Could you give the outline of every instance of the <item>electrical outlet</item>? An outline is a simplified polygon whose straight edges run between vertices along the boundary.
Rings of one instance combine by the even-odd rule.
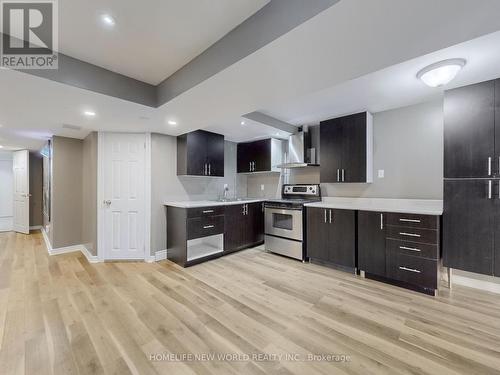
[[[378,178],[384,178],[385,172],[383,169],[379,169],[378,172]]]
[[[261,184],[260,189],[262,191],[266,190],[265,189],[265,185],[263,184]]]

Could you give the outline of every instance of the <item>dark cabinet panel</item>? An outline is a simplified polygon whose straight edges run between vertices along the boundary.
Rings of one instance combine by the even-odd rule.
[[[320,127],[320,150],[321,154],[320,173],[320,182],[340,182],[341,180],[340,172],[342,168],[342,147],[343,131],[342,118],[321,122]]]
[[[220,177],[224,177],[224,136],[214,133],[207,132],[206,138],[207,148],[207,153],[208,173],[211,176]]]
[[[255,203],[231,205],[226,206],[224,249],[225,253],[236,251],[263,243],[264,237],[264,213],[262,207],[263,203],[257,202]]]
[[[342,118],[343,135],[342,148],[342,182],[367,182],[367,177],[366,175],[367,169],[366,165],[367,161],[367,112],[347,116]]]
[[[250,171],[250,162],[251,164],[250,156],[251,156],[250,152],[251,144],[249,143],[239,143],[237,146],[237,173],[249,173]]]
[[[495,112],[494,108],[495,88],[495,81],[490,81],[446,91],[444,102],[444,178],[487,177],[492,173],[495,153]],[[488,168],[491,162],[492,167]]]
[[[425,288],[437,289],[438,264],[437,260],[428,259],[420,257],[411,256],[397,252],[388,251],[387,262],[387,277],[391,279],[400,281]]]
[[[248,203],[248,216],[247,220],[249,221],[248,225],[248,229],[249,237],[247,240],[249,245],[252,245],[264,242],[264,202],[258,202],[256,203]]]
[[[309,258],[324,261],[338,265],[355,268],[355,211],[317,208],[307,208],[307,254]]]
[[[421,243],[434,244],[438,244],[439,240],[439,231],[432,229],[426,229],[410,227],[406,227],[387,225],[387,238],[390,238],[405,241],[411,241]]]
[[[273,139],[264,139],[252,142],[240,143],[237,146],[237,172],[240,173],[263,172],[272,171],[273,167],[272,163],[274,154],[281,154],[281,141]]]
[[[439,230],[439,217],[437,216],[415,214],[397,213],[387,213],[386,221],[388,225],[421,228],[434,229]]]
[[[445,266],[473,272],[492,275],[493,273],[494,219],[495,201],[489,198],[489,188],[490,180],[445,180],[444,185],[443,241],[443,262]],[[496,189],[492,181],[492,190]]]
[[[218,215],[220,216],[201,217],[195,218],[191,218],[187,220],[187,239],[190,240],[220,234],[224,232],[224,215]]]
[[[495,159],[496,162],[493,162],[494,170],[494,174],[500,177],[500,79],[495,80],[495,152],[496,150]]]
[[[239,250],[243,248],[246,240],[246,233],[244,209],[244,204],[239,204],[237,205],[230,205],[226,206],[225,213],[225,220],[224,243],[224,252],[230,252]]]
[[[439,259],[439,245],[435,244],[436,245],[413,242],[404,241],[387,238],[386,241],[386,248],[388,252],[399,253],[413,256],[426,258],[433,259]]]
[[[307,257],[325,261],[329,261],[328,247],[327,247],[329,228],[329,224],[328,220],[329,210],[320,208],[309,208],[308,206],[306,213],[307,217],[306,221],[307,233]]]
[[[385,214],[377,212],[358,211],[358,268],[369,273],[381,276],[385,276],[386,272],[386,250],[385,227]]]
[[[222,135],[201,130],[197,130],[177,137],[177,175],[207,176],[224,177],[224,136]]]
[[[332,209],[331,212],[332,218],[330,226],[328,230],[328,242],[327,242],[329,257],[329,261],[338,265],[354,268],[355,266],[355,247],[356,243],[355,232],[355,211],[351,210],[342,210]]]
[[[334,182],[355,183],[372,182],[372,154],[373,150],[372,143],[372,119],[371,114],[365,112],[320,122],[320,150],[321,154],[320,173],[320,178],[321,182]]]

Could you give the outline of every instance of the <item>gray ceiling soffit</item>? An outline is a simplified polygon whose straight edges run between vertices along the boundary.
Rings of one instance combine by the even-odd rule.
[[[191,61],[157,86],[151,85],[60,53],[58,55],[58,69],[30,70],[19,70],[24,73],[125,100],[151,107],[158,107],[164,104],[268,44],[341,0],[271,0],[269,3]]]
[[[298,129],[296,126],[267,115],[260,112],[252,112],[242,116],[242,117],[264,124],[276,128],[276,129],[290,133],[296,133]]]
[[[341,0],[271,0],[268,4],[246,20],[190,62],[166,79],[158,87],[158,105],[160,106],[193,87],[263,47]]]
[[[72,86],[114,97],[151,107],[157,107],[157,87],[108,70],[100,67],[71,57],[60,53],[58,55],[58,69],[41,69],[19,70],[18,71]]]

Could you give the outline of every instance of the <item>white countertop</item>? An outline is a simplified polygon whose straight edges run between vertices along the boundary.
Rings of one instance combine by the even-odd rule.
[[[265,201],[267,199],[247,198],[242,198],[242,200],[223,202],[207,200],[195,201],[170,201],[164,202],[164,206],[169,206],[181,208],[193,208],[218,206],[222,206],[242,204],[261,202]]]
[[[443,200],[409,199],[369,198],[350,198],[328,197],[324,197],[321,202],[311,203],[306,204],[307,207],[342,209],[369,211],[403,213],[429,215],[442,215],[443,211]]]

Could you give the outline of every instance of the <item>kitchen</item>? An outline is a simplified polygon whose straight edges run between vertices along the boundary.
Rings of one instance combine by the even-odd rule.
[[[497,373],[500,365],[497,347],[500,339],[500,248],[498,239],[500,154],[497,149],[500,119],[500,4],[492,0],[441,0],[432,6],[420,1],[308,0],[249,0],[188,3],[175,0],[146,4],[128,1],[59,3],[60,40],[57,69],[0,69],[0,197],[0,373],[274,374],[379,373]]]

